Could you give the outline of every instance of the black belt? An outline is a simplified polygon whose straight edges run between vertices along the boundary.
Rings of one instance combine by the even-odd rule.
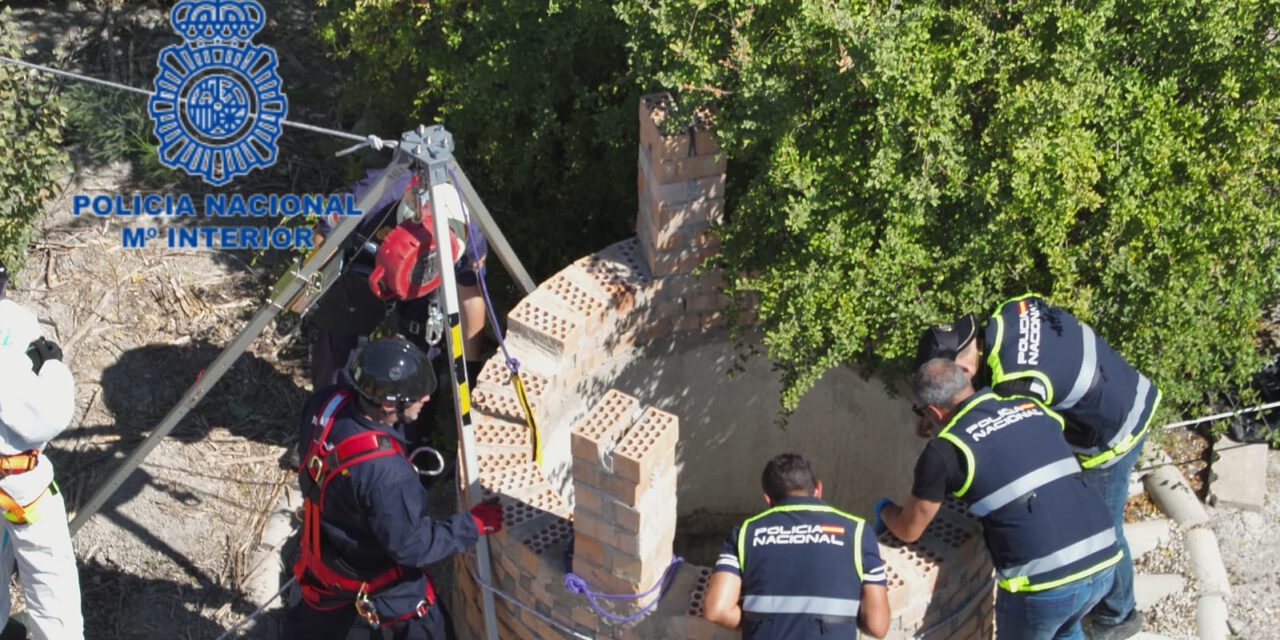
[[[742,617],[747,620],[760,621],[767,620],[778,615],[795,615],[818,621],[830,625],[857,624],[858,620],[853,616],[838,616],[823,614],[808,614],[804,613],[786,614],[777,614],[742,611]]]

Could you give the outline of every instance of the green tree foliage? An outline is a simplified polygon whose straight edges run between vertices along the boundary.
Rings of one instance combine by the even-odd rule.
[[[53,195],[62,155],[59,143],[64,114],[47,79],[34,71],[9,65],[0,65],[0,257],[12,271],[17,271],[24,260],[35,222],[48,198]],[[22,46],[14,30],[9,8],[0,11],[0,54],[21,59]]]
[[[632,62],[637,73],[682,92],[682,101],[716,106],[720,134],[730,157],[731,216],[721,257],[735,292],[758,292],[768,355],[784,371],[787,410],[831,367],[850,361],[874,368],[903,365],[922,326],[971,310],[986,314],[1002,299],[1028,290],[1041,292],[1087,321],[1164,389],[1171,404],[1184,406],[1245,380],[1260,364],[1255,340],[1263,305],[1280,291],[1280,211],[1277,207],[1280,106],[1280,53],[1276,1],[1207,2],[1190,0],[888,2],[652,0],[618,9],[633,33]]]
[[[363,129],[382,135],[395,135],[419,123],[442,122],[453,133],[461,163],[508,236],[518,239],[517,250],[535,276],[546,277],[569,261],[627,235],[636,204],[634,184],[636,90],[626,74],[625,26],[605,3],[582,0],[543,3],[514,0],[478,3],[455,0],[424,2],[405,0],[327,0],[318,33],[338,57],[351,60],[355,69],[341,89],[345,109],[361,116]]]

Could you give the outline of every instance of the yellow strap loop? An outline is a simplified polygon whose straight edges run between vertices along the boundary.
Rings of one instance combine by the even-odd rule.
[[[533,461],[540,466],[542,462],[542,448],[540,436],[533,410],[528,400],[526,390],[522,379],[518,371],[511,370],[511,381],[514,388],[520,405],[524,414],[526,424],[529,430],[533,449]]]

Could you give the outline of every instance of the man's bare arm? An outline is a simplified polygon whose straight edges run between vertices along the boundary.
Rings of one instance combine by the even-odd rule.
[[[904,507],[893,504],[885,506],[882,511],[882,520],[891,533],[901,540],[908,543],[914,542],[919,539],[928,525],[937,514],[941,506],[941,502],[927,501],[912,496]]]
[[[742,611],[739,603],[742,583],[741,577],[725,571],[717,571],[712,575],[704,603],[704,614],[707,620],[731,630],[740,628]]]

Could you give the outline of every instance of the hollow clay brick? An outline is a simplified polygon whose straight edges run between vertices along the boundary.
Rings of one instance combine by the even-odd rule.
[[[651,473],[643,474],[639,482],[634,482],[618,475],[606,475],[606,492],[622,504],[628,506],[634,506],[638,504],[646,492],[670,469],[675,468],[675,461],[674,450],[657,458],[654,462]]]
[[[672,98],[668,93],[644,95],[639,102],[639,137],[641,149],[655,157],[664,158],[676,158],[719,153],[720,148],[711,130],[704,127],[691,128],[672,133],[665,133],[659,128],[661,122],[666,116],[664,105],[671,104]]]
[[[686,303],[686,310],[693,313],[708,314],[721,311],[728,306],[729,300],[726,296],[720,294],[710,293],[702,294],[690,299]]]
[[[516,495],[522,495],[529,489],[546,484],[546,479],[541,468],[530,460],[524,460],[519,463],[507,466],[493,473],[483,473],[479,479],[481,486],[487,495],[493,494],[509,496]]]
[[[650,243],[642,242],[640,244],[647,267],[654,277],[662,277],[690,271],[687,269],[683,269],[682,265],[690,261],[687,255],[696,252],[693,248],[674,249],[669,251],[660,250],[653,247]]]
[[[629,428],[613,450],[614,472],[619,476],[633,482],[639,482],[651,475],[656,465],[669,454],[673,455],[678,437],[678,419],[675,415],[649,406]]]
[[[476,388],[495,387],[512,389],[510,371],[503,356],[500,351],[485,362],[476,380]],[[542,395],[548,387],[549,382],[546,377],[522,368],[520,374],[527,393],[531,399]]]
[[[641,206],[638,211],[635,222],[635,231],[640,242],[659,251],[670,251],[685,247],[698,247],[719,243],[715,225],[708,221],[689,221],[681,223],[671,222],[660,222],[652,215],[652,210]]]
[[[634,304],[636,292],[650,282],[651,276],[642,254],[639,241],[635,237],[615,243],[596,253],[580,259],[574,263],[590,276],[614,301],[614,308],[620,310]]]
[[[528,427],[524,423],[492,417],[487,414],[473,414],[476,418],[472,426],[477,446],[482,450],[489,450],[493,448],[504,449],[513,449],[532,452],[531,438]]]
[[[689,313],[673,321],[673,331],[680,332],[697,331],[703,328],[702,316],[695,313]]]
[[[571,449],[575,458],[588,463],[599,464],[602,455],[612,449],[615,440],[631,422],[639,407],[639,400],[615,389],[610,389],[601,398],[574,427],[571,434]]]
[[[654,194],[643,189],[638,195],[638,210],[641,215],[647,215],[656,229],[692,226],[702,227],[719,225],[724,222],[725,206],[724,197],[700,197],[685,201],[662,201],[654,198]],[[715,185],[706,185],[713,188]]]
[[[707,313],[700,315],[702,330],[709,330],[724,326],[728,321],[728,316],[725,312],[719,311],[711,313]]]
[[[540,285],[538,290],[544,290],[555,297],[558,301],[560,306],[572,313],[573,317],[583,319],[588,331],[592,331],[598,326],[606,310],[606,303],[593,294],[585,287],[581,286],[572,278],[563,273],[559,273]]]
[[[510,468],[518,466],[532,461],[531,452],[514,450],[481,450],[477,452],[477,456],[479,471],[479,477],[483,485],[485,478]]]
[[[524,298],[508,316],[508,331],[514,337],[520,337],[553,357],[558,357],[575,348],[576,342],[581,336],[583,327],[580,321],[564,317],[529,298]]]
[[[637,186],[639,193],[646,193],[651,201],[659,206],[692,202],[703,199],[713,200],[725,197],[725,175],[721,173],[704,177],[668,182],[663,182],[645,160],[643,152],[638,155]]]
[[[652,172],[660,183],[678,182],[726,174],[727,165],[727,155],[720,153],[676,158],[652,158]]]

